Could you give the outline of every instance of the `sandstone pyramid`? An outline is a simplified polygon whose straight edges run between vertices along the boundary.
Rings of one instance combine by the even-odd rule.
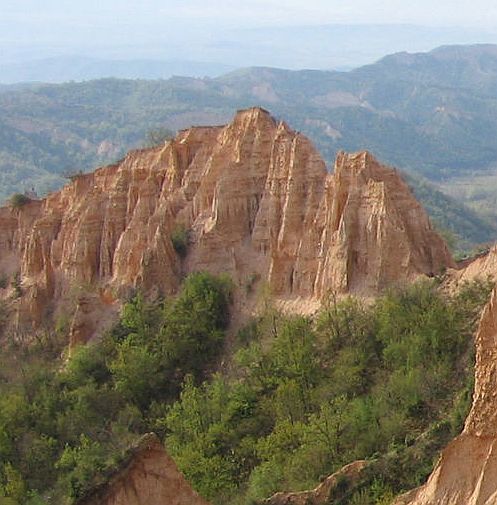
[[[407,282],[421,275],[434,275],[454,264],[444,242],[432,229],[427,215],[396,171],[380,164],[368,153],[338,154],[333,173],[328,173],[324,162],[309,140],[260,108],[239,111],[229,125],[216,127],[195,127],[179,132],[176,138],[159,147],[130,152],[122,161],[75,178],[68,186],[40,201],[33,201],[18,209],[0,208],[0,275],[20,271],[24,295],[17,305],[18,319],[37,327],[43,320],[50,300],[61,300],[72,286],[90,286],[94,293],[79,303],[80,320],[76,325],[77,340],[86,340],[98,329],[85,327],[84,318],[113,294],[118,296],[131,287],[168,293],[176,291],[183,274],[197,270],[229,273],[238,289],[237,296],[243,298],[247,286],[253,282],[266,282],[277,299],[319,300],[330,290],[339,293],[354,293],[370,296],[393,284]],[[183,258],[173,248],[170,234],[179,229],[188,230],[189,242],[187,257]]]
[[[131,449],[127,458],[106,482],[95,488],[84,497],[77,501],[75,505],[208,505],[208,503],[193,490],[179,471],[174,462],[167,454],[155,433],[144,436],[136,446]]]

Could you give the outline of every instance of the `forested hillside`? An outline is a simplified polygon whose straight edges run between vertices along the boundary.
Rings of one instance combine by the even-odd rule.
[[[0,495],[12,498],[13,503],[35,505],[69,505],[101,481],[121,460],[130,444],[146,431],[156,431],[194,488],[215,504],[253,504],[279,490],[296,490],[311,487],[323,476],[356,459],[367,458],[370,464],[357,488],[343,487],[344,503],[387,504],[398,493],[421,484],[431,470],[438,451],[460,430],[471,400],[473,373],[472,332],[489,291],[489,283],[469,283],[452,296],[440,292],[434,280],[386,293],[371,305],[351,298],[338,301],[331,296],[314,317],[283,316],[261,292],[266,310],[240,330],[235,337],[227,333],[231,281],[200,273],[187,278],[178,297],[147,302],[139,293],[124,306],[119,322],[98,342],[76,349],[68,361],[61,353],[65,328],[63,315],[57,328],[30,342],[4,338],[0,361]]]
[[[40,195],[63,184],[64,176],[118,159],[129,149],[147,144],[150,130],[165,128],[174,130],[196,124],[219,124],[227,122],[236,109],[260,104],[287,120],[309,136],[329,163],[340,148],[349,151],[366,149],[399,168],[420,174],[433,181],[441,181],[449,189],[452,178],[494,173],[497,157],[497,48],[493,46],[462,46],[441,48],[430,53],[392,55],[374,64],[349,72],[313,71],[290,71],[267,68],[246,69],[214,79],[174,78],[167,80],[150,81],[109,79],[59,85],[28,85],[2,88],[0,95],[0,198],[4,199],[14,192],[34,188]],[[493,227],[478,218],[454,200],[444,199],[443,204],[465,221],[460,227],[447,218],[442,224],[471,243],[488,241],[495,237]],[[482,204],[474,206],[475,210],[488,209]],[[440,216],[446,213],[438,209],[432,214]],[[431,192],[425,183],[422,195]],[[429,200],[438,202],[432,191]]]

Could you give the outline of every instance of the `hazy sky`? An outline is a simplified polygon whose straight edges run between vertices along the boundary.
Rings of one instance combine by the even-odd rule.
[[[418,0],[411,2],[404,0],[385,0],[381,1],[369,0],[259,0],[244,2],[221,0],[204,2],[200,0],[190,1],[186,0],[174,8],[179,19],[198,18],[221,19],[226,22],[237,23],[247,21],[253,24],[293,24],[309,23],[313,24],[330,23],[408,23],[437,25],[497,25],[497,4],[491,0]]]
[[[36,57],[65,52],[89,52],[96,47],[105,57],[113,54],[109,48],[117,48],[114,55],[122,57],[125,46],[136,55],[151,55],[150,48],[160,47],[165,58],[177,54],[182,58],[211,59],[218,56],[204,48],[225,43],[237,44],[235,31],[247,28],[334,24],[397,24],[406,23],[434,27],[465,27],[474,30],[497,32],[497,3],[493,0],[418,0],[410,2],[403,0],[234,0],[106,0],[0,0],[0,60],[14,60],[24,57]],[[476,38],[472,35],[460,40],[448,38],[446,43],[463,42]],[[483,41],[494,41],[486,36]]]
[[[448,25],[497,26],[497,4],[491,0],[418,0],[411,2],[404,0],[251,0],[181,0],[174,2],[170,0],[62,0],[0,0],[0,18],[3,26],[8,26],[10,32],[21,31],[25,27],[35,24],[49,26],[59,33],[65,26],[86,27],[90,26],[109,27],[122,23],[137,23],[141,25],[157,26],[162,23],[165,29],[172,19],[185,23],[196,21],[234,26],[247,25],[255,26],[280,24],[363,23],[409,23],[447,26]]]

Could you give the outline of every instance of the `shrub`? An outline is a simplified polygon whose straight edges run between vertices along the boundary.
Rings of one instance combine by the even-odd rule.
[[[180,257],[184,258],[187,254],[188,250],[189,236],[188,230],[183,226],[177,226],[173,231],[171,235],[171,239],[173,247],[176,252]]]
[[[81,170],[71,171],[67,171],[62,174],[63,177],[73,182],[84,175],[84,174],[83,170],[79,169]]]
[[[157,127],[159,128],[149,130],[146,135],[146,147],[155,147],[163,145],[166,142],[174,138],[174,131],[168,128],[164,127]]]
[[[96,473],[101,472],[105,469],[105,453],[102,446],[98,443],[93,441],[83,433],[80,437],[80,442],[78,446],[74,447],[67,445],[56,465],[57,469],[67,470],[66,479],[67,494],[72,498],[77,498],[85,494],[91,486],[94,477]]]
[[[11,283],[13,290],[13,297],[16,299],[21,297],[23,293],[22,291],[21,280],[21,275],[19,271],[15,273]]]
[[[10,197],[10,204],[12,208],[17,209],[21,209],[24,205],[28,204],[31,200],[29,197],[21,193],[16,193]]]
[[[0,276],[0,289],[6,289],[8,286],[8,279],[7,275],[3,274],[1,275]]]
[[[260,278],[260,274],[253,272],[248,277],[245,284],[245,289],[247,294],[250,294],[253,290],[256,283]]]

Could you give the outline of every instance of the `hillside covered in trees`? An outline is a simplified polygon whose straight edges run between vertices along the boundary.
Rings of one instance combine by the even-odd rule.
[[[337,301],[332,295],[313,317],[286,316],[276,310],[262,292],[265,310],[234,335],[228,331],[231,281],[200,273],[187,277],[178,296],[146,302],[138,293],[124,307],[119,322],[98,342],[74,350],[69,360],[63,353],[64,319],[55,331],[51,331],[30,344],[4,336],[0,378],[0,494],[11,498],[13,503],[69,505],[82,496],[120,462],[130,444],[146,431],[156,431],[193,487],[214,504],[251,504],[268,497],[275,491],[306,489],[344,464],[363,457],[370,463],[359,485],[344,494],[344,504],[387,504],[398,493],[416,486],[426,478],[441,447],[460,430],[470,404],[473,376],[472,332],[489,291],[489,283],[472,282],[453,295],[440,291],[436,281],[427,281],[386,293],[371,305],[352,298]]]
[[[309,136],[330,165],[338,150],[353,151],[367,149],[386,162],[437,183],[443,182],[443,189],[457,198],[440,198],[425,181],[419,194],[443,227],[462,237],[463,247],[495,238],[494,215],[491,204],[494,182],[491,177],[475,197],[469,177],[494,175],[497,158],[496,126],[497,52],[495,46],[453,46],[418,54],[401,53],[387,57],[374,64],[348,72],[316,71],[291,71],[267,68],[253,68],[242,70],[215,79],[175,78],[154,81],[109,79],[57,85],[34,84],[2,87],[0,96],[0,199],[34,188],[40,195],[63,184],[67,176],[119,159],[128,149],[148,144],[153,131],[164,129],[175,130],[197,124],[224,124],[238,109],[256,105],[264,106]],[[463,192],[453,190],[452,180],[466,188]],[[448,218],[447,214],[458,217],[458,221]],[[468,202],[474,211],[461,204]],[[484,213],[484,219],[473,211]]]

